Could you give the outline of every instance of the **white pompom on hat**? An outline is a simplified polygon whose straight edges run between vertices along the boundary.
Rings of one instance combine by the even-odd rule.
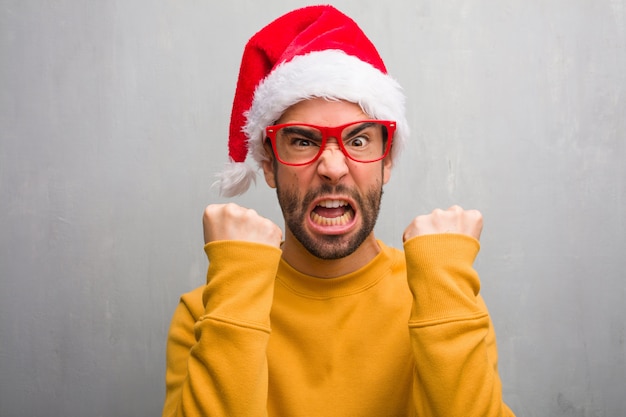
[[[280,17],[255,34],[248,42],[244,50],[232,110],[229,137],[229,151],[230,161],[218,177],[219,192],[225,196],[234,196],[244,193],[256,178],[256,171],[245,162],[248,155],[259,165],[266,158],[263,146],[265,128],[278,120],[287,108],[303,100],[314,98],[327,98],[333,100],[343,100],[359,104],[365,113],[371,118],[396,121],[397,127],[392,146],[392,157],[396,157],[408,138],[409,132],[405,114],[405,97],[399,84],[387,74],[386,68],[375,47],[353,20],[332,6],[310,6],[290,12]]]

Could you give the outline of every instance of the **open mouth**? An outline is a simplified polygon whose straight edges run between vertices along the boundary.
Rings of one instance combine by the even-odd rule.
[[[344,200],[327,199],[319,202],[314,208],[311,213],[311,220],[316,224],[322,226],[344,226],[350,223],[354,217],[354,210],[348,202]]]

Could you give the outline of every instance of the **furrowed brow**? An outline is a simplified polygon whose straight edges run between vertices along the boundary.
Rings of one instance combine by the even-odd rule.
[[[367,122],[360,124],[354,128],[349,131],[346,136],[351,137],[361,132],[362,131],[371,127],[377,126],[378,124],[374,122]]]
[[[315,130],[309,129],[299,126],[287,126],[282,128],[283,132],[286,134],[296,134],[312,140],[321,140],[321,134]]]

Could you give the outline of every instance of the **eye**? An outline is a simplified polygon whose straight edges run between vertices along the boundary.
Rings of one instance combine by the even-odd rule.
[[[321,134],[322,133],[310,128],[296,125],[294,126],[286,126],[279,130],[278,135],[284,145],[295,150],[307,150],[321,146]]]
[[[351,147],[356,148],[363,147],[367,146],[369,142],[369,138],[367,136],[361,135],[349,139],[344,143],[346,147]]]
[[[290,146],[294,147],[298,147],[302,148],[307,147],[318,146],[315,142],[309,139],[301,137],[293,137],[291,138],[290,139]]]

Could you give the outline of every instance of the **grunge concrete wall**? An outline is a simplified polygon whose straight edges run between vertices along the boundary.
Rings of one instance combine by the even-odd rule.
[[[163,398],[164,346],[169,321],[180,294],[204,283],[206,264],[202,249],[201,213],[206,204],[223,200],[209,187],[227,159],[226,141],[230,108],[243,44],[260,26],[304,1],[69,1],[0,0],[0,416],[159,416]],[[626,2],[622,0],[401,1],[392,2],[345,0],[333,3],[355,18],[378,46],[391,72],[406,89],[413,136],[386,189],[377,236],[398,247],[405,227],[415,215],[456,203],[483,211],[486,220],[477,267],[496,328],[506,400],[519,416],[625,416],[626,218]],[[274,195],[261,180],[253,192],[233,200],[281,223]]]

